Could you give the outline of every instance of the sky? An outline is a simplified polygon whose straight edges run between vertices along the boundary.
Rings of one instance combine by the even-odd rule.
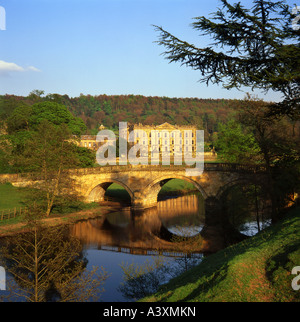
[[[0,94],[28,95],[31,91],[36,89],[45,91],[45,94],[53,93],[64,94],[75,97],[81,94],[88,95],[139,95],[152,96],[238,99],[244,98],[247,91],[269,101],[278,101],[281,95],[271,92],[266,94],[246,88],[242,91],[224,89],[220,86],[199,83],[200,76],[199,72],[176,63],[169,63],[162,54],[164,48],[155,43],[159,35],[153,25],[161,26],[166,30],[178,37],[201,47],[212,42],[209,38],[202,37],[190,26],[196,16],[206,16],[215,11],[221,3],[217,0],[54,0],[0,0],[0,7],[4,8],[6,17],[5,30],[0,30]],[[241,0],[246,7],[251,7],[252,0]]]

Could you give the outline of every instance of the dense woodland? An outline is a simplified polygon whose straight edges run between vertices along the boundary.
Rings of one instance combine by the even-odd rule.
[[[34,91],[25,97],[10,95],[0,96],[0,119],[3,121],[8,118],[16,107],[22,104],[31,105],[38,102],[45,101],[53,101],[65,105],[73,115],[81,118],[85,123],[87,128],[85,134],[96,134],[101,124],[109,128],[116,129],[120,121],[126,121],[130,123],[141,123],[147,125],[157,125],[166,122],[179,125],[196,124],[199,129],[204,129],[208,141],[213,133],[218,131],[218,127],[219,123],[226,123],[230,115],[241,105],[243,101],[237,100],[213,99],[183,98],[153,97],[147,97],[139,95],[116,95],[112,96],[104,95],[95,96],[87,95],[82,95],[72,98],[67,95],[49,94],[43,97],[39,91]]]

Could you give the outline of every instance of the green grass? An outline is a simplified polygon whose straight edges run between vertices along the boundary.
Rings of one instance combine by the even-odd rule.
[[[26,206],[24,204],[25,197],[28,192],[35,193],[26,188],[18,188],[9,183],[0,185],[0,215],[2,210],[7,210]],[[87,210],[99,207],[98,203],[85,203],[77,200],[69,202],[64,202],[63,204],[57,203],[54,207],[52,211],[53,215],[61,214],[65,214],[79,211],[83,210]],[[15,218],[15,219],[3,220],[0,224],[8,224],[14,223],[14,220],[17,222],[20,221],[20,218]]]
[[[3,210],[5,211],[12,210],[15,208],[19,209],[20,207],[24,207],[23,201],[25,196],[26,190],[25,188],[18,188],[9,183],[5,183],[7,184],[0,184],[0,215]],[[16,218],[12,218],[1,220],[0,221],[0,226],[11,225],[19,222],[23,219],[18,216],[14,217]]]
[[[205,258],[201,264],[184,274],[172,280],[164,286],[155,294],[144,299],[142,301],[163,302],[193,301],[208,302],[284,302],[291,301],[300,302],[300,291],[293,290],[291,286],[292,279],[297,275],[291,275],[292,268],[300,265],[300,208],[296,208],[290,212],[286,218],[279,223],[270,227],[253,237]]]
[[[22,207],[24,206],[22,202],[24,200],[25,192],[26,189],[14,187],[9,183],[5,183],[7,184],[1,184],[0,187],[0,210],[12,209],[15,207]]]
[[[172,179],[165,184],[160,191],[161,194],[178,191],[185,192],[186,192],[198,189],[191,183],[180,179]]]
[[[12,225],[16,224],[20,222],[22,222],[23,219],[19,217],[15,217],[17,218],[12,218],[8,219],[0,220],[0,227],[3,226]]]
[[[121,185],[114,183],[112,183],[108,188],[106,191],[105,196],[112,197],[117,198],[115,199],[126,200],[130,200],[130,196],[128,192],[127,192],[125,188],[124,189]]]
[[[194,185],[192,183],[179,179],[173,179],[169,181],[161,188],[160,194],[172,194],[179,191],[180,192],[188,192],[196,189]],[[114,183],[109,186],[109,187],[106,191],[106,196],[111,197],[122,200],[130,200],[130,197],[127,191],[121,185]]]

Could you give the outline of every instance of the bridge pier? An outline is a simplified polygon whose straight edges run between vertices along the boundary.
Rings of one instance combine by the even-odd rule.
[[[138,192],[134,192],[133,197],[131,201],[131,206],[133,210],[142,210],[154,207],[158,206],[157,205],[157,195],[153,194],[153,195],[144,196],[142,193]]]
[[[64,188],[64,193],[70,193],[75,194],[84,201],[89,202],[103,201],[105,193],[110,184],[115,183],[119,184],[125,188],[130,196],[132,208],[137,210],[150,208],[157,206],[157,196],[164,183],[172,179],[181,179],[191,183],[199,190],[206,201],[207,223],[223,221],[222,216],[218,217],[218,212],[222,213],[222,210],[218,211],[218,202],[211,197],[221,195],[224,190],[238,182],[244,181],[248,182],[251,178],[257,180],[258,174],[263,180],[265,170],[260,167],[254,167],[242,165],[215,163],[217,164],[208,164],[204,165],[204,171],[201,176],[187,176],[186,168],[181,166],[171,166],[167,167],[155,166],[119,166],[77,169],[72,169],[68,170],[68,174],[73,180],[72,184],[68,187]],[[23,187],[27,187],[39,185],[43,186],[43,181],[39,179],[39,175],[34,173],[25,175],[19,174],[7,174],[0,175],[0,183],[9,182],[16,186]]]

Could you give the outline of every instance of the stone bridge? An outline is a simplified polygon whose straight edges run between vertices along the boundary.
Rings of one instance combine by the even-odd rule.
[[[202,252],[207,253],[214,252],[236,242],[243,240],[245,236],[241,234],[229,224],[227,213],[222,202],[222,195],[230,187],[240,183],[256,182],[259,179],[261,183],[265,175],[265,169],[261,167],[234,164],[216,163],[205,163],[204,170],[201,176],[194,177],[186,175],[186,166],[120,166],[79,169],[68,170],[73,182],[68,189],[67,193],[74,194],[88,202],[100,202],[104,200],[106,190],[113,183],[117,183],[126,189],[131,199],[131,212],[138,216],[146,212],[148,216],[152,216],[150,212],[157,204],[157,200],[158,194],[162,186],[168,181],[172,179],[182,179],[192,183],[201,193],[204,199],[205,215],[205,223],[201,233],[203,239],[202,246]],[[14,186],[23,187],[35,185],[42,186],[43,182],[33,174],[4,174],[0,176],[0,183],[11,182]]]
[[[201,176],[186,176],[186,170],[187,166],[152,166],[131,166],[118,166],[76,169],[68,170],[74,183],[70,187],[70,193],[74,193],[88,202],[99,202],[104,201],[105,192],[112,183],[116,183],[125,188],[131,199],[131,207],[136,210],[149,208],[157,205],[157,196],[162,186],[168,181],[172,179],[181,179],[192,183],[202,194],[204,200],[219,199],[222,194],[227,188],[240,182],[250,182],[259,175],[263,174],[265,169],[262,167],[234,164],[220,163],[205,163],[204,170]],[[25,187],[39,180],[36,178],[30,178],[28,175],[15,174],[11,175],[0,175],[0,182],[10,181],[14,186]]]

